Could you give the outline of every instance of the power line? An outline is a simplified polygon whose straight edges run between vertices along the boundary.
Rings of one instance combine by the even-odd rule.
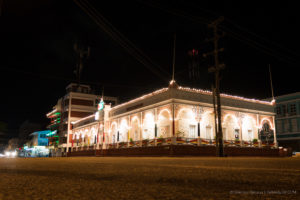
[[[153,73],[165,81],[168,81],[167,77],[171,76],[155,63],[144,53],[131,42],[122,34],[110,23],[87,1],[83,0],[82,1],[78,0],[74,0],[74,1],[86,14],[92,18],[97,25],[115,41],[121,46],[131,55],[135,58],[148,69]]]
[[[297,65],[296,60],[296,59],[291,58],[288,56],[284,55],[279,52],[264,45],[260,44],[256,41],[246,37],[232,30],[226,26],[225,25],[221,25],[220,24],[219,29],[225,32],[231,37],[262,52],[263,53],[267,54],[281,61],[284,61],[290,64]],[[183,11],[164,7],[160,4],[154,3],[150,1],[145,2],[140,0],[135,0],[137,1],[144,4],[164,11],[173,15],[179,16],[194,22],[196,23],[200,23],[205,25],[209,24],[211,20],[201,17],[196,16],[192,16]]]
[[[1,67],[0,70],[5,70],[13,72],[27,75],[34,76],[40,79],[46,79],[59,80],[63,81],[76,82],[77,80],[78,79],[65,78],[67,77],[50,76],[46,74],[41,74],[25,71],[13,68],[3,67]],[[89,81],[82,81],[83,84],[88,84],[99,85],[107,87],[127,88],[136,89],[145,89],[149,87],[136,86],[133,86],[121,84],[113,84],[101,82]],[[27,78],[29,79],[31,78],[26,76],[23,78]]]
[[[268,43],[283,49],[289,53],[294,55],[298,57],[299,55],[300,54],[296,54],[293,50],[289,49],[281,44],[278,44],[278,42],[272,41],[266,38],[261,36],[254,32],[244,27],[243,27],[235,22],[231,19],[227,17],[225,19],[224,17],[224,22],[226,22],[230,23],[240,30],[245,32],[251,35],[260,39],[260,40]],[[202,8],[204,7],[199,7],[199,6],[191,2],[184,1],[185,4],[189,4],[193,6],[191,7],[196,7],[198,11],[200,8],[200,10],[213,15],[217,18],[219,16],[221,16],[221,14],[217,12],[207,9]]]

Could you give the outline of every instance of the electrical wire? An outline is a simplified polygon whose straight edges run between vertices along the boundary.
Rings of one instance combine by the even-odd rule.
[[[74,0],[74,1],[86,14],[92,18],[97,25],[115,41],[122,47],[131,55],[135,58],[148,69],[153,73],[163,80],[165,81],[169,81],[170,80],[166,77],[170,77],[170,76],[167,72],[163,71],[163,69],[156,64],[144,53],[131,42],[122,34],[110,23],[94,8],[92,6],[88,1],[82,0],[83,1],[78,0]]]
[[[296,59],[294,59],[277,51],[266,46],[258,43],[258,42],[249,38],[246,38],[245,36],[238,33],[234,31],[222,24],[220,24],[219,27],[220,30],[225,32],[226,33],[231,37],[239,41],[256,49],[277,59],[295,65],[299,65],[296,63]],[[199,23],[206,25],[210,24],[211,20],[201,17],[192,16],[183,11],[164,7],[161,4],[153,3],[153,1],[147,1],[147,2],[139,0],[135,0],[137,1],[144,4],[164,11],[173,15],[179,16],[194,22]]]
[[[78,81],[76,79],[66,78],[67,77],[50,76],[46,74],[41,74],[25,71],[10,67],[2,67],[4,66],[0,67],[0,70],[4,70],[9,71],[16,73],[28,75],[36,77],[40,79],[48,79],[66,81],[74,82]],[[110,84],[102,82],[84,81],[81,82],[84,84],[88,84],[99,85],[107,87],[127,88],[136,89],[145,89],[148,87],[137,86],[133,86],[121,84]],[[25,78],[31,79],[30,78],[32,77],[25,76]]]

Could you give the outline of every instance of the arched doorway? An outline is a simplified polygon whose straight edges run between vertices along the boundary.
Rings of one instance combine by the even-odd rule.
[[[158,120],[158,137],[162,137],[164,138],[171,137],[171,116],[169,110],[165,109],[159,113]]]
[[[137,117],[134,117],[132,120],[131,125],[131,129],[130,138],[134,141],[139,141],[140,139],[140,135],[139,132],[140,132],[139,128],[140,130],[139,125],[139,121]]]
[[[210,140],[214,139],[215,134],[215,130],[214,115],[212,112],[206,112],[205,114],[204,112],[200,125],[200,137],[206,139]]]
[[[254,119],[250,117],[246,116],[248,117],[245,117],[242,121],[242,138],[243,140],[252,142],[254,138],[255,129],[255,125],[256,123]]]
[[[196,128],[197,124],[196,119],[195,121],[195,116],[192,110],[188,109],[184,109],[180,110],[177,117],[178,123],[178,127],[179,133],[182,133],[182,135],[179,135],[179,136],[191,138],[196,138],[197,136]]]
[[[120,126],[119,137],[119,141],[122,142],[128,142],[128,126],[126,118],[125,120],[124,118],[121,122]]]
[[[143,131],[142,138],[145,139],[153,139],[155,137],[155,133],[154,132],[155,126],[154,117],[152,113],[147,113],[144,118],[143,125]]]
[[[271,123],[267,120],[263,120],[262,122],[262,126],[259,133],[260,135],[260,139],[262,142],[273,143],[274,141],[273,135],[274,133],[271,127]]]
[[[91,138],[92,136],[91,140],[91,144],[97,144],[97,138],[98,128],[95,126],[91,128]]]
[[[111,128],[110,135],[110,139],[109,143],[112,143],[113,144],[117,142],[117,131],[118,131],[117,127],[117,123],[112,123]]]
[[[238,124],[237,118],[234,116],[230,114],[225,116],[223,124],[223,139],[226,140],[233,140],[235,139],[240,140],[240,128]]]

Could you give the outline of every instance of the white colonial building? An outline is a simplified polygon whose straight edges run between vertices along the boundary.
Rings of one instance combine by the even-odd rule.
[[[212,96],[212,92],[204,90],[187,88],[171,85],[170,87],[161,89],[132,100],[128,102],[111,107],[107,105],[101,110],[94,114],[74,122],[72,132],[69,137],[68,144],[69,150],[78,150],[90,148],[100,149],[115,148],[146,146],[151,145],[174,144],[215,145],[215,122]],[[264,145],[277,146],[274,122],[274,102],[263,101],[224,94],[221,94],[222,116],[222,121],[224,145],[234,145],[259,147]],[[272,134],[272,141],[261,141],[260,135],[265,133]]]

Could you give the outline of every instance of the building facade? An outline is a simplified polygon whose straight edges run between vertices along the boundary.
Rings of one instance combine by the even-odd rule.
[[[101,96],[93,94],[90,86],[82,84],[70,83],[66,88],[66,95],[59,99],[57,103],[50,112],[45,115],[51,120],[51,121],[47,128],[51,130],[51,132],[49,135],[49,142],[51,146],[50,148],[57,149],[63,152],[66,152],[67,146],[68,135],[70,135],[70,130],[73,128],[71,123],[94,113],[97,111],[97,105],[101,98]],[[112,105],[118,104],[118,99],[114,97],[104,96],[103,98]]]
[[[30,138],[31,138],[24,146],[24,147],[18,150],[18,155],[21,157],[47,157],[49,156],[48,141],[47,135],[50,133],[50,130],[46,130],[42,131],[37,131],[30,134]]]
[[[180,144],[211,145],[215,145],[215,128],[216,126],[212,101],[212,93],[208,91],[181,87],[171,84],[168,88],[164,88],[122,104],[111,107],[107,105],[96,113],[81,119],[73,122],[73,128],[70,134],[68,144],[69,150],[73,151],[91,148],[97,149],[118,148],[137,146],[169,144]],[[274,102],[261,101],[223,94],[221,94],[222,114],[222,121],[224,145],[252,146],[257,147],[266,146],[277,147],[275,124]],[[272,137],[268,137],[271,133]]]
[[[296,92],[298,93],[295,93],[279,96],[275,98],[276,100],[276,122],[277,138],[280,146],[287,147],[291,147],[293,151],[300,151],[300,92]]]

